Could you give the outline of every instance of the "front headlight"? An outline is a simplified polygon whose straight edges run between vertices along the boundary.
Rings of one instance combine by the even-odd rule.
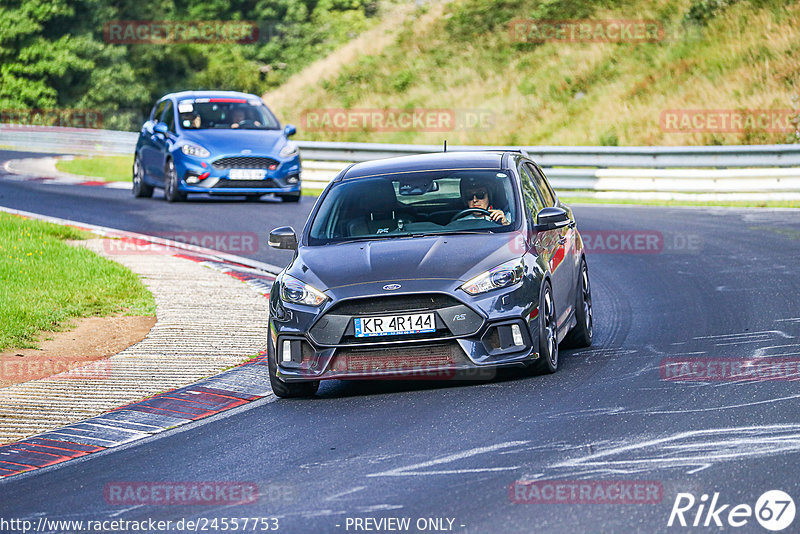
[[[461,286],[462,289],[471,295],[475,295],[497,289],[511,286],[521,281],[523,276],[524,270],[522,259],[515,259],[502,264],[471,279]]]
[[[280,151],[280,157],[288,157],[293,156],[297,154],[299,150],[297,144],[293,142],[288,142]]]
[[[280,295],[283,300],[290,303],[303,304],[313,306],[319,306],[325,302],[328,297],[318,290],[311,286],[289,275],[284,275],[280,285]]]
[[[185,154],[191,156],[202,158],[208,157],[211,154],[208,150],[201,146],[192,144],[185,144],[181,147],[181,151]]]

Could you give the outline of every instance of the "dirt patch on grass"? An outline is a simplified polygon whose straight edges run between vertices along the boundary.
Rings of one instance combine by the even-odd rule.
[[[76,328],[69,331],[43,333],[39,349],[15,349],[0,353],[0,387],[6,387],[10,385],[55,375],[63,372],[64,379],[106,378],[110,372],[110,363],[101,361],[137,343],[146,337],[156,321],[156,317],[130,316],[84,318],[76,320]]]

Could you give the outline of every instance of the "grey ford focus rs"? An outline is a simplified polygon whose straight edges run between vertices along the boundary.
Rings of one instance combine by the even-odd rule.
[[[561,203],[539,167],[523,153],[510,152],[451,152],[393,158],[355,164],[343,170],[321,194],[299,238],[291,227],[277,228],[270,233],[269,246],[296,251],[292,259],[277,278],[270,294],[268,361],[273,393],[282,397],[314,395],[322,379],[395,379],[485,376],[500,367],[518,367],[551,374],[559,367],[559,343],[589,347],[592,339],[592,299],[584,247],[571,208]]]

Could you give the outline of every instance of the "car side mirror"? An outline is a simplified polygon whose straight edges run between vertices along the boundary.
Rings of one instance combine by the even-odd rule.
[[[162,122],[157,122],[153,128],[153,130],[156,134],[160,134],[166,137],[167,136],[168,128],[167,124]]]
[[[568,214],[564,209],[556,207],[546,207],[537,213],[537,223],[534,228],[537,232],[557,229],[568,225],[570,221]]]
[[[297,238],[293,229],[291,226],[287,226],[274,229],[270,232],[268,243],[269,246],[277,249],[296,250],[298,245]]]
[[[295,126],[290,124],[287,124],[284,129],[284,134],[288,137],[295,135],[297,131]]]

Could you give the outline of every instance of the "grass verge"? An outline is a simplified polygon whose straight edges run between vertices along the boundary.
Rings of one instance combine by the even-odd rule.
[[[73,174],[98,178],[105,181],[130,181],[132,178],[133,155],[128,156],[105,156],[81,157],[70,160],[59,160],[56,164],[56,168],[60,171]]]
[[[155,314],[155,303],[152,295],[133,272],[84,248],[68,245],[64,240],[85,239],[90,234],[70,227],[56,225],[0,212],[0,290],[0,351],[9,348],[34,348],[41,332],[66,329],[73,318],[119,314],[151,316]]]

